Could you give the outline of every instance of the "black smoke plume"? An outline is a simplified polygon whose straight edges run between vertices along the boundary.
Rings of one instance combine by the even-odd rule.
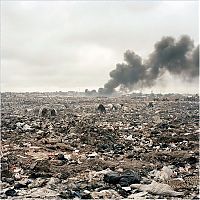
[[[192,39],[188,36],[184,35],[177,41],[172,37],[163,37],[160,41],[155,44],[154,48],[155,48],[154,52],[150,54],[149,58],[144,62],[143,62],[141,57],[137,55],[132,51],[128,50],[124,53],[124,59],[125,63],[117,64],[115,69],[110,72],[111,79],[104,85],[104,88],[99,88],[98,93],[103,94],[109,94],[113,93],[118,86],[122,86],[122,88],[126,88],[130,90],[135,86],[140,87],[147,87],[152,86],[157,78],[167,71],[172,74],[183,76],[191,79],[199,76],[199,45],[196,47],[194,47],[194,43]]]

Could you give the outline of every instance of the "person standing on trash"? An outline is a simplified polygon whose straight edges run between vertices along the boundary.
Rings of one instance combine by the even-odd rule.
[[[106,113],[106,111],[105,107],[101,104],[100,103],[97,109],[98,111],[102,113]]]

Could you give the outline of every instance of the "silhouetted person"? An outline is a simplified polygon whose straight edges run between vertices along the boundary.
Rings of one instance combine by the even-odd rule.
[[[48,110],[45,108],[43,108],[41,114],[43,116],[47,116]]]
[[[101,104],[99,104],[98,108],[96,109],[102,113],[106,113],[106,111],[105,107]]]
[[[52,109],[51,112],[51,116],[56,116],[56,112],[55,109]]]
[[[114,105],[112,105],[112,110],[115,111],[117,110],[117,107]]]
[[[153,102],[149,102],[148,107],[153,107]]]

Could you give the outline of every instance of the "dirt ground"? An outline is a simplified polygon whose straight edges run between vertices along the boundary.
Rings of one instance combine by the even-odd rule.
[[[125,199],[199,199],[199,113],[198,100],[186,100],[183,95],[177,100],[169,96],[167,101],[165,96],[156,101],[152,99],[135,97],[71,97],[51,95],[46,95],[2,93],[1,126],[1,198],[24,199]],[[100,103],[105,107],[106,112],[97,109]],[[156,189],[150,186],[156,182]]]

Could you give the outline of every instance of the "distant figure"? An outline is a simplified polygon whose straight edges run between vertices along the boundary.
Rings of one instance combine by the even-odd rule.
[[[105,107],[101,104],[99,104],[98,108],[96,109],[102,113],[106,113],[106,111]]]
[[[169,101],[169,99],[167,98],[163,98],[162,101]]]
[[[117,106],[113,105],[112,106],[112,110],[116,111],[117,110]]]
[[[53,117],[57,116],[60,112],[56,111],[58,110],[54,108],[51,107],[53,106],[49,106],[45,107],[41,107],[39,111],[39,116],[44,117],[48,117],[46,118]]]
[[[159,98],[154,98],[153,101],[159,101]]]
[[[41,116],[44,116],[42,117],[47,116],[48,112],[47,108],[43,108],[41,112]]]
[[[50,112],[51,117],[52,116],[56,116],[56,110],[54,109],[53,108]]]
[[[149,102],[148,107],[153,107],[153,102]]]

